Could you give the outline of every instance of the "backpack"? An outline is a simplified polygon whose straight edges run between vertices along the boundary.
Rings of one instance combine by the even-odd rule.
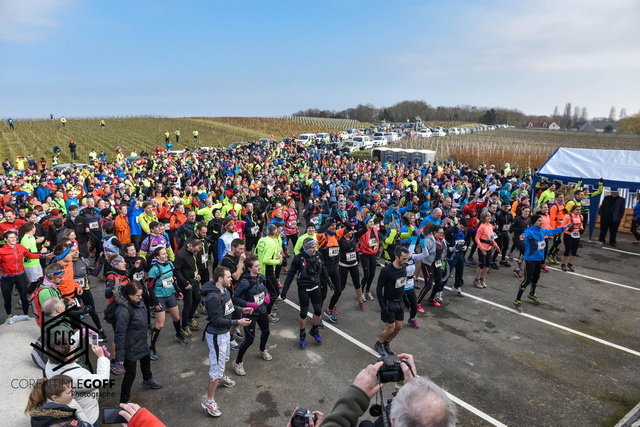
[[[38,337],[31,351],[31,357],[33,361],[40,369],[45,370],[48,359],[48,355],[42,352],[39,348],[43,348],[42,337]]]
[[[116,323],[116,309],[118,304],[115,300],[108,304],[104,312],[104,320],[108,323],[115,325]],[[130,319],[133,315],[133,310],[127,302],[126,306],[129,312]]]
[[[44,288],[41,284],[29,297],[32,306],[34,317],[36,321],[38,326],[41,327],[43,318],[41,304],[40,306],[39,294]],[[58,298],[62,299],[62,298],[58,290]]]

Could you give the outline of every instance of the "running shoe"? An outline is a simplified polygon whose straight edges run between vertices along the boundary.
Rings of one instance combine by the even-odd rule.
[[[201,330],[201,329],[198,324],[196,320],[194,318],[192,321],[188,323],[188,326],[191,331],[197,331]]]
[[[495,270],[499,270],[499,266],[495,262],[491,262],[490,264],[490,268]]]
[[[515,262],[515,258],[514,258],[512,253],[510,252],[508,255],[508,260],[513,262],[514,260]]]
[[[387,356],[387,352],[385,350],[383,346],[380,342],[376,341],[376,342],[373,348],[377,351],[380,356],[383,357]]]
[[[373,301],[374,299],[374,298],[371,292],[367,292],[365,296],[367,301]]]
[[[362,303],[366,302],[366,298],[365,294],[363,294],[360,299],[360,300]]]
[[[150,348],[149,349],[150,358],[152,361],[156,361],[160,358],[159,357],[155,350]]]
[[[564,264],[561,265],[561,269],[563,272],[567,272],[567,266]]]
[[[299,345],[301,349],[304,349],[306,346],[306,336],[304,337],[300,337],[299,340]]]
[[[483,287],[480,279],[474,279],[473,283],[474,287],[481,289],[485,288]]]
[[[453,287],[452,290],[456,293],[458,297],[464,297],[464,295],[462,291],[461,287]]]
[[[384,348],[385,352],[389,355],[394,355],[397,353],[390,347],[390,343],[386,342],[384,344]]]
[[[201,403],[202,408],[207,410],[207,411],[211,416],[216,417],[220,417],[222,414],[216,402],[205,399]]]
[[[443,302],[443,292],[441,291],[439,292],[437,292],[435,296],[436,301],[437,301],[442,304]]]
[[[547,273],[549,272],[548,268],[547,268],[546,264],[541,264],[541,270]]]
[[[109,338],[108,337],[105,332],[104,329],[100,329],[98,334],[99,336],[99,340],[103,342],[107,342]]]
[[[408,320],[408,324],[412,326],[416,329],[420,328],[420,324],[418,323],[416,319],[409,318]]]
[[[198,308],[202,313],[206,315],[207,314],[207,310],[205,304],[202,302],[200,302],[198,306]]]
[[[230,349],[234,351],[238,351],[240,346],[239,345],[235,340],[231,340],[230,343]]]
[[[224,386],[228,388],[235,386],[236,382],[227,376],[225,376],[221,378],[220,377],[219,384]]]
[[[278,322],[280,319],[274,314],[276,313],[272,313],[268,315],[269,322],[274,323]]]
[[[332,314],[336,315],[336,316],[340,314],[340,313],[337,306],[334,306],[334,309],[332,310]]]
[[[324,314],[329,320],[331,322],[335,324],[339,323],[337,317],[332,313],[334,312],[330,311],[327,307],[327,309],[325,309]]]
[[[437,307],[441,305],[435,298],[429,298],[428,300],[431,304],[432,305]]]
[[[184,328],[181,328],[181,336],[185,338],[190,338],[194,337],[194,335],[188,327],[186,328],[182,327]]]
[[[575,272],[575,271],[572,264],[567,264],[567,270],[570,272]]]
[[[176,334],[175,336],[178,341],[183,345],[186,345],[190,342],[181,334]]]
[[[480,282],[483,288],[485,288],[485,289],[489,287],[487,285],[484,278],[483,278],[479,280],[481,281]]]
[[[325,328],[325,326],[322,320],[320,320],[320,324],[319,322],[318,328],[323,329]]]
[[[236,329],[235,334],[234,332],[235,338],[237,338],[242,339],[244,336],[240,330],[241,329]]]
[[[541,302],[539,298],[534,294],[528,294],[528,297],[534,304],[539,305],[541,304]]]
[[[232,366],[235,372],[238,376],[245,376],[246,374],[245,369],[244,371],[243,363],[236,363],[235,360],[232,364]]]
[[[467,264],[474,266],[478,265],[478,264],[473,258],[469,257],[466,260]]]
[[[417,311],[420,313],[424,313],[425,311],[421,304],[417,304]]]
[[[267,350],[265,350],[263,351],[258,349],[258,353],[261,358],[266,361],[270,361],[273,359],[271,355],[269,354]]]
[[[504,260],[499,263],[499,265],[500,265],[504,267],[510,268],[511,266],[511,264],[505,260]]]
[[[276,311],[278,310],[278,306],[277,304],[273,304],[272,307],[272,311]]]
[[[123,364],[115,362],[111,363],[111,372],[116,375],[123,375],[125,372],[125,368],[124,370]]]
[[[520,270],[517,267],[516,270],[515,268],[513,272],[515,276],[515,277],[520,278],[522,278],[522,274]]]
[[[515,301],[513,304],[515,309],[520,313],[524,312],[523,311],[521,304],[521,301]]]
[[[284,302],[284,300],[279,296],[278,296],[275,301],[276,304],[280,304]]]
[[[365,307],[363,302],[362,301],[358,301],[358,307],[360,311],[365,311]]]
[[[143,380],[141,384],[143,387],[152,389],[157,390],[162,388],[163,387],[161,383],[157,382],[154,378],[152,378],[148,380]]]
[[[548,253],[547,260],[550,264],[556,265],[559,264],[558,260],[557,260],[555,255],[549,254]]]
[[[310,332],[310,334],[318,344],[322,344],[323,343],[323,339],[322,338],[319,334],[319,332],[317,332],[313,331],[315,332]]]

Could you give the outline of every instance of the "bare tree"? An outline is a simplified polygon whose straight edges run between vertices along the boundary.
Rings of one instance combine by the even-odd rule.
[[[580,115],[580,107],[576,105],[574,108],[574,112],[573,115],[572,120],[575,124],[578,120]]]
[[[627,117],[626,108],[622,107],[619,114],[619,119],[622,120],[626,118]]]
[[[587,109],[586,107],[582,107],[580,115],[580,121],[587,121],[588,119],[588,114]]]
[[[557,104],[554,109],[552,117],[557,119],[559,116],[559,110]]]
[[[609,116],[608,119],[610,121],[614,121],[616,116],[616,110],[615,106],[612,106],[610,110]]]
[[[569,102],[565,104],[565,106],[563,116],[563,125],[568,126],[572,125],[571,124],[571,103]]]

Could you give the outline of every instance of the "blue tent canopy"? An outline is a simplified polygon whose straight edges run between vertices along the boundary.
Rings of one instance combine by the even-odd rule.
[[[596,189],[600,179],[604,180],[604,185],[613,189],[627,189],[631,192],[640,191],[640,151],[566,148],[558,148],[546,162],[536,172],[534,179],[534,186],[543,177],[552,180],[557,180],[565,183],[576,182],[581,178],[583,184]],[[591,237],[596,219],[600,196],[596,196],[592,201],[589,212],[589,228]]]

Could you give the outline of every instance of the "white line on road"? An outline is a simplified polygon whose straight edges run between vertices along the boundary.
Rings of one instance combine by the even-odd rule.
[[[638,256],[640,256],[640,253],[630,252],[608,247],[603,246],[602,249],[619,252],[622,253]]]
[[[489,304],[493,306],[531,319],[568,332],[617,349],[636,356],[640,356],[640,352],[621,346],[599,338],[587,334],[567,327],[541,318],[525,313],[520,313],[514,309],[476,296],[465,292],[465,295],[473,299]],[[445,287],[446,289],[450,290],[453,288]]]
[[[507,426],[494,418],[471,405],[447,392],[446,393],[448,397],[457,404],[495,426],[505,427]],[[329,324],[325,324],[325,328],[331,330],[362,349],[366,351],[377,358],[379,357],[378,353],[368,346],[334,326]],[[300,307],[296,304],[287,299],[284,302],[299,311]],[[311,318],[312,316],[310,312],[306,315]]]
[[[626,288],[631,289],[638,291],[640,291],[640,288],[635,287],[618,283],[598,278],[578,273],[572,272],[566,272],[566,274],[569,274],[585,278],[594,280],[613,285]],[[547,266],[548,269],[554,270],[560,272],[562,272],[562,270],[554,267]]]

